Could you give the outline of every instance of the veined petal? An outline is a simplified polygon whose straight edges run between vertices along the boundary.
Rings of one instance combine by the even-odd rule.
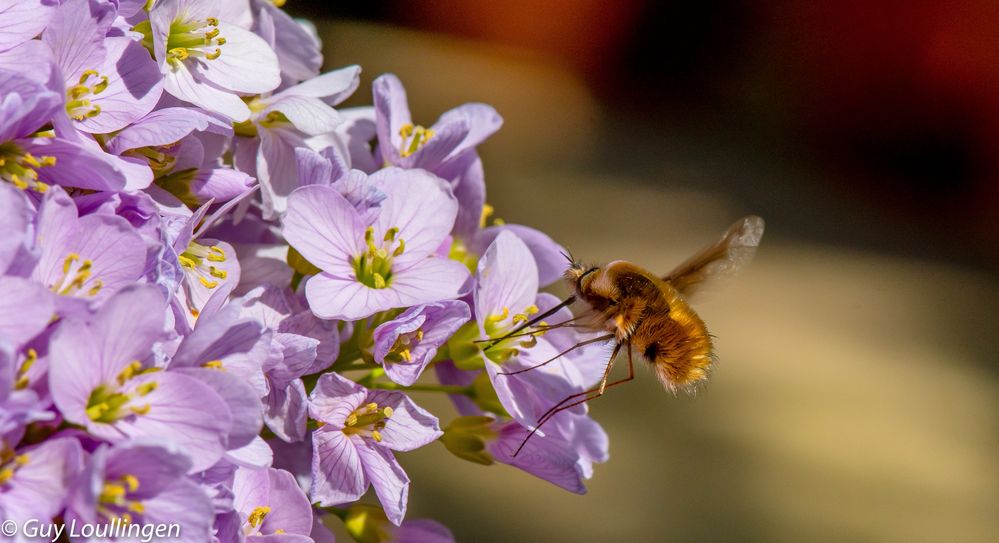
[[[99,65],[98,72],[108,78],[107,87],[99,94],[91,96],[90,101],[101,108],[100,113],[93,117],[88,117],[75,124],[80,130],[92,133],[109,133],[124,128],[151,111],[159,99],[163,89],[163,79],[155,62],[140,43],[124,37],[114,37],[103,40],[108,50],[106,61]]]
[[[233,421],[226,404],[211,388],[192,377],[171,372],[158,372],[152,374],[136,376],[130,383],[133,388],[155,381],[158,386],[141,399],[149,408],[146,414],[126,417],[114,423],[114,431],[107,427],[97,428],[95,424],[88,424],[88,430],[102,438],[116,440],[114,436],[118,433],[131,438],[145,438],[166,440],[173,443],[188,455],[192,463],[190,474],[205,470],[217,462],[226,449],[225,439]]]
[[[110,156],[87,148],[81,144],[62,139],[40,137],[18,142],[22,149],[36,156],[50,156],[56,158],[56,163],[52,166],[42,168],[38,170],[39,180],[52,184],[96,190],[120,191],[125,187],[127,180],[125,174]]]
[[[297,130],[290,127],[278,127],[261,130],[259,138],[260,142],[259,149],[256,159],[256,173],[261,185],[265,218],[275,218],[287,210],[287,196],[299,186],[295,149],[305,145],[302,136]]]
[[[392,415],[386,420],[385,428],[380,431],[382,439],[379,445],[398,451],[411,451],[431,443],[442,435],[437,417],[420,407],[402,392],[378,391],[372,391],[366,401],[375,403],[382,407],[387,406],[393,409]]]
[[[305,95],[296,95],[292,94],[283,96],[272,101],[270,106],[260,114],[264,116],[271,111],[280,111],[299,130],[311,136],[318,135],[332,131],[343,121],[336,110],[318,98]]]
[[[503,119],[493,107],[486,104],[476,103],[468,103],[455,108],[442,114],[438,121],[432,128],[436,130],[455,122],[463,122],[469,127],[465,137],[458,146],[454,148],[448,158],[452,158],[465,151],[474,148],[502,127]]]
[[[268,2],[259,3],[260,11],[257,15],[258,24],[261,28],[266,25],[271,27],[272,38],[266,38],[271,42],[277,55],[282,72],[286,77],[294,81],[300,81],[309,79],[317,74],[322,65],[322,55],[319,41],[315,35],[293,19],[281,9]]]
[[[489,316],[509,313],[509,320],[515,314],[522,311],[534,302],[538,286],[538,277],[537,266],[529,250],[522,240],[512,233],[502,231],[488,248],[479,263],[477,273],[477,283],[475,293],[475,305],[476,319],[481,325]],[[512,321],[507,323],[512,327]]]
[[[250,111],[247,105],[236,94],[207,82],[196,79],[184,61],[170,66],[165,73],[164,90],[168,93],[180,99],[191,103],[211,112],[216,112],[226,116],[236,122],[246,121],[250,116]]]
[[[47,327],[54,315],[55,306],[52,298],[53,294],[38,283],[20,278],[0,275],[0,337],[13,342],[15,349],[18,349]]]
[[[113,137],[107,144],[109,153],[120,154],[126,150],[147,146],[159,146],[173,144],[194,131],[206,131],[227,136],[232,134],[231,124],[228,120],[197,108],[183,107],[169,107],[154,111],[136,121]]]
[[[381,151],[387,161],[394,164],[400,160],[399,148],[402,144],[402,138],[398,131],[405,124],[412,122],[407,100],[406,92],[400,80],[393,74],[385,74],[374,80],[372,87],[377,135]]]
[[[352,65],[325,73],[288,88],[275,95],[274,98],[278,99],[288,96],[300,96],[318,98],[322,99],[326,104],[335,105],[341,102],[353,93],[359,85],[360,66]]]
[[[43,0],[0,0],[0,51],[4,51],[31,39],[39,34],[48,24],[57,6],[54,2]]]
[[[470,244],[469,249],[474,253],[483,254],[501,232],[510,231],[523,241],[531,253],[538,269],[538,282],[540,286],[548,285],[560,279],[568,264],[563,254],[566,250],[544,233],[533,228],[517,224],[509,224],[505,225],[488,227],[479,231]]]
[[[172,485],[152,498],[143,501],[144,510],[143,519],[147,524],[168,526],[175,523],[180,525],[180,536],[173,540],[180,543],[199,543],[212,540],[211,531],[214,518],[212,514],[212,503],[199,485],[187,479],[176,479]]]
[[[0,183],[0,232],[4,233],[0,238],[0,275],[6,271],[15,257],[29,241],[28,224],[34,214],[31,205],[25,195],[8,183]]]
[[[361,386],[335,373],[331,372],[322,375],[319,379],[309,398],[310,414],[314,419],[327,423],[327,427],[342,428],[345,420],[356,408],[364,404],[368,392]]]
[[[284,218],[283,235],[293,247],[309,261],[322,269],[353,274],[351,260],[362,253],[364,226],[354,207],[334,189],[327,186],[311,185],[296,189],[289,197],[288,210]]]
[[[458,204],[446,182],[432,174],[421,170],[405,170],[397,168],[387,168],[370,176],[370,181],[388,195],[381,205],[381,211],[375,223],[375,235],[378,240],[391,228],[398,228],[397,237],[405,241],[405,252],[393,258],[393,269],[407,267],[433,253],[450,232],[458,211]]]
[[[309,493],[311,500],[322,506],[332,506],[355,501],[361,497],[369,486],[356,445],[340,430],[326,426],[320,428],[313,433],[312,485]]]
[[[55,67],[52,51],[42,40],[29,40],[0,54],[0,69],[28,77],[33,81],[44,85],[49,82]]]
[[[582,494],[587,491],[583,484],[581,470],[577,463],[578,457],[570,445],[555,437],[540,437],[536,436],[529,440],[519,454],[514,454],[528,434],[528,430],[512,420],[500,428],[499,438],[486,447],[496,460],[516,467],[574,493]]]
[[[217,28],[227,41],[221,48],[221,55],[213,60],[206,60],[199,62],[198,75],[220,88],[240,93],[260,94],[274,90],[281,83],[279,67],[276,54],[263,39],[249,31],[222,21]]]
[[[462,264],[456,261],[442,258],[426,258],[408,268],[394,273],[391,280],[390,290],[394,291],[398,297],[398,305],[392,307],[403,307],[455,298],[459,296],[461,288],[469,276],[467,268]]]
[[[54,54],[55,61],[67,80],[78,79],[82,71],[89,69],[94,69],[103,64],[105,53],[105,37],[115,17],[115,6],[109,2],[103,2],[95,0],[67,0],[56,9],[49,24],[42,35],[42,41],[48,45]]]
[[[397,526],[401,524],[406,512],[408,499],[409,479],[407,475],[388,448],[366,442],[356,447],[357,453],[363,466],[364,472],[380,501],[388,519]]]

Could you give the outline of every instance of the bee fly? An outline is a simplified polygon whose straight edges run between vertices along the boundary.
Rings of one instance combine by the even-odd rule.
[[[602,396],[607,389],[632,380],[634,376],[633,350],[637,351],[653,368],[664,387],[670,390],[691,390],[693,386],[707,378],[715,357],[711,338],[704,323],[688,304],[687,298],[711,279],[735,274],[752,259],[764,231],[764,220],[756,216],[748,216],[734,223],[719,241],[696,254],[662,278],[628,261],[618,260],[601,267],[587,267],[566,255],[571,263],[564,276],[575,292],[565,300],[493,342],[519,335],[533,335],[519,333],[578,300],[587,306],[572,320],[550,326],[541,326],[539,330],[570,326],[607,334],[581,342],[544,363],[504,375],[517,374],[540,367],[581,346],[597,342],[613,340],[615,345],[599,384],[592,389],[568,396],[545,412],[517,450],[517,454],[534,433],[557,413]],[[628,362],[628,376],[608,383],[617,353],[626,347]]]

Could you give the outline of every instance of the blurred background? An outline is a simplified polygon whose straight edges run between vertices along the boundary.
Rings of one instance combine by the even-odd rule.
[[[362,87],[347,105],[370,104],[370,81],[383,72],[395,72],[407,88],[415,122],[429,126],[445,110],[471,100],[493,104],[505,118],[504,128],[481,147],[490,201],[502,219],[539,228],[590,262],[626,259],[664,273],[748,212],[767,218],[767,236],[750,270],[696,306],[716,337],[721,361],[708,387],[695,397],[671,396],[646,372],[591,406],[611,437],[611,461],[598,467],[585,496],[572,495],[506,466],[483,467],[456,460],[438,444],[400,456],[412,479],[409,518],[432,517],[448,525],[460,541],[682,541],[979,542],[999,540],[999,34],[999,4],[991,0],[929,1],[723,1],[707,3],[639,0],[340,2],[289,0],[284,9],[317,23],[329,69],[355,63],[364,67]],[[416,400],[449,420],[449,404],[426,393]]]

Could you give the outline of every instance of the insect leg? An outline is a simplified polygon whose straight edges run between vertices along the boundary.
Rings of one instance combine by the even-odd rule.
[[[614,334],[609,334],[580,342],[560,353],[554,357],[539,364],[519,370],[511,372],[499,372],[498,375],[514,375],[542,367],[550,363],[568,353],[576,349],[586,345],[607,340],[615,337]]]
[[[536,433],[541,426],[553,417],[557,413],[586,402],[602,395],[604,390],[611,387],[633,379],[634,375],[633,367],[630,354],[630,342],[629,345],[629,377],[607,384],[607,381],[615,359],[623,343],[618,343],[616,346],[609,359],[603,376],[599,385],[592,389],[568,396],[556,404],[540,417],[538,422],[525,438],[512,456],[516,457],[526,444],[531,437]],[[594,393],[593,397],[583,399],[572,403],[568,405],[563,404],[581,396],[586,396]]]
[[[587,316],[586,313],[553,325],[538,326],[532,331],[520,333],[510,333],[499,339],[487,339],[473,340],[472,343],[489,343],[511,338],[533,335],[542,332],[563,327],[585,327],[585,325],[573,324],[573,322]]]

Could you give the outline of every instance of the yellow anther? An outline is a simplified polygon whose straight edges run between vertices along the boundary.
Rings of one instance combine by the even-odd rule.
[[[480,215],[480,219],[479,224],[480,228],[485,228],[488,218],[493,214],[495,210],[493,206],[488,203],[484,204]]]
[[[26,351],[26,357],[20,368],[18,373],[23,374],[27,373],[33,365],[38,359],[38,355],[37,351],[33,348],[28,348]]]
[[[97,295],[101,289],[102,289],[103,285],[102,281],[98,279],[99,280],[95,280],[93,286],[88,290],[87,294],[92,297]]]
[[[217,18],[213,17],[208,17],[206,20],[207,24],[214,27],[219,25],[219,21]]]
[[[138,360],[134,360],[119,373],[117,377],[118,384],[123,384],[130,379],[137,373],[142,369],[142,364]]]
[[[44,194],[48,191],[49,187],[50,186],[46,183],[42,182],[36,182],[35,186],[35,190],[40,193]]]
[[[212,39],[216,37],[220,32],[218,28],[213,28],[213,29],[205,33],[205,42],[206,44],[210,44]]]
[[[126,524],[131,524],[133,521],[133,517],[128,513],[126,512],[121,514],[119,518]]]
[[[422,341],[423,337],[424,337],[424,333],[422,329],[418,329],[415,333],[415,338],[416,336],[417,341]]]
[[[412,360],[412,356],[410,351],[407,347],[406,349],[404,349],[398,353],[401,358],[406,362],[411,362]]]
[[[93,69],[89,69],[82,72],[80,77],[78,81],[80,85],[84,85],[91,76],[95,77],[99,77],[99,72]]]
[[[253,509],[247,519],[247,521],[252,527],[256,528],[260,526],[264,520],[266,516],[270,513],[271,509],[269,506],[261,506]]]
[[[374,285],[376,289],[381,289],[386,287],[386,282],[383,276],[377,272],[373,274]]]
[[[531,335],[527,340],[520,342],[521,347],[530,348],[534,347],[537,343],[537,338],[535,335]]]
[[[189,269],[194,269],[196,266],[196,262],[190,258],[182,255],[177,258],[182,266]]]
[[[403,239],[399,238],[398,242],[398,246],[396,248],[393,252],[393,256],[398,256],[404,253],[405,249],[405,243]]]
[[[401,126],[399,132],[400,136],[405,139],[413,135],[414,125],[410,123],[406,123]]]
[[[200,312],[196,309],[194,308],[190,308],[189,311],[192,316],[196,318],[200,315]]]
[[[44,167],[54,166],[57,162],[57,157],[53,156],[42,156],[41,159],[41,165]]]
[[[124,486],[114,483],[106,482],[103,487],[100,497],[100,501],[105,502],[117,502],[120,498],[124,498],[127,494],[126,488]]]
[[[206,368],[215,369],[223,369],[223,362],[220,360],[212,360],[201,365]]]
[[[95,95],[103,92],[107,88],[108,84],[108,78],[105,76],[101,76],[101,81],[92,87],[92,91]],[[99,106],[94,106],[97,107]]]
[[[527,322],[529,319],[528,315],[522,314],[515,314],[512,319],[513,324],[518,324],[523,322]]]
[[[396,236],[397,236],[399,231],[398,227],[390,227],[386,232],[383,238],[383,241],[394,241]]]
[[[371,413],[377,412],[378,408],[378,404],[374,402],[370,402],[364,406],[364,408],[366,412]]]
[[[142,406],[134,406],[129,409],[133,414],[140,415],[145,415],[149,413],[151,408],[150,404],[146,404]]]
[[[96,116],[100,114],[101,110],[101,106],[95,104],[93,105],[92,105],[90,110],[85,114],[85,117],[90,118],[96,117]]]
[[[145,396],[157,389],[158,385],[157,382],[147,382],[140,385],[136,388],[137,393],[141,396]]]
[[[85,411],[88,417],[92,420],[99,420],[111,407],[105,402],[88,407]]]
[[[218,285],[218,281],[211,281],[204,277],[198,277],[200,283],[204,286],[209,289],[215,289]]]
[[[29,462],[29,454],[22,454],[15,456],[14,461],[15,465],[19,467],[23,467],[25,465]]]
[[[130,474],[126,474],[121,477],[121,479],[125,484],[130,492],[135,492],[139,487],[139,481],[137,477]]]
[[[487,317],[487,321],[494,323],[502,321],[508,318],[510,309],[508,307],[504,307],[501,313],[491,315]]]
[[[228,42],[227,41],[224,37],[220,37],[216,39],[215,42],[217,45],[222,46],[226,44]]]
[[[389,406],[385,406],[382,410],[382,415],[386,418],[390,418],[394,412],[393,408]]]
[[[13,387],[17,390],[24,390],[29,386],[30,382],[29,378],[26,376],[20,376],[15,382]]]
[[[15,187],[21,190],[25,190],[28,188],[28,184],[19,178],[19,176],[15,174],[11,174],[10,177],[11,182],[15,185]]]
[[[524,309],[526,314],[531,315],[535,314],[539,312],[539,308],[535,305],[533,305],[533,304]]]
[[[26,163],[35,168],[41,167],[41,165],[35,157],[29,153],[24,153],[22,160]]]
[[[172,59],[180,60],[181,61],[186,60],[189,56],[188,50],[183,47],[178,47],[168,50],[168,57]]]
[[[66,274],[68,273],[71,267],[74,262],[80,259],[80,257],[76,252],[72,252],[67,255],[64,261],[63,268],[63,273]]]
[[[144,506],[141,502],[137,501],[131,501],[128,505],[129,511],[139,514],[143,514],[145,510]]]
[[[209,60],[214,60],[220,57],[221,55],[221,48],[216,48],[214,52],[205,55],[205,58]]]
[[[67,90],[67,94],[70,98],[74,100],[78,100],[84,96],[90,93],[90,89],[83,85],[74,85]]]
[[[209,273],[214,277],[221,279],[227,279],[227,271],[219,269],[213,266],[209,266]]]
[[[356,425],[358,419],[357,415],[352,413],[346,418],[345,422],[345,426],[349,426],[348,427]]]
[[[373,430],[371,433],[371,437],[377,442],[381,442],[382,438],[381,434],[377,430]]]
[[[0,470],[0,485],[4,484],[10,480],[14,475],[14,470],[10,468],[4,468]]]

